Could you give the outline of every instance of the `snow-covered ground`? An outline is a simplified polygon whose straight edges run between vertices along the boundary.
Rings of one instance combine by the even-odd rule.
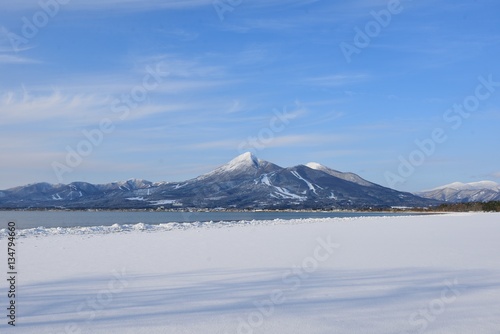
[[[222,333],[306,333],[500,333],[500,214],[475,213],[428,216],[381,218],[314,219],[289,221],[241,222],[234,224],[167,224],[160,226],[134,225],[103,228],[35,230],[23,231],[18,243],[17,328],[7,326],[7,282],[3,278],[0,284],[1,333]],[[0,265],[7,268],[7,242],[4,231],[0,231]]]

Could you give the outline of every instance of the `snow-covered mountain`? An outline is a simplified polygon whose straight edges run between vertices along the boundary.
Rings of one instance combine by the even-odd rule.
[[[263,171],[272,172],[281,169],[281,167],[266,161],[258,159],[254,154],[249,152],[242,154],[232,160],[228,163],[206,174],[202,175],[194,180],[203,180],[217,178],[222,179],[236,179],[240,177],[246,178],[255,174],[259,171]]]
[[[312,169],[319,170],[331,175],[342,179],[348,181],[355,183],[360,185],[369,187],[376,186],[376,184],[370,182],[362,178],[356,174],[347,172],[348,173],[346,173],[331,169],[318,163],[312,162],[306,164],[306,166]]]
[[[480,181],[478,182],[466,183],[456,182],[435,188],[427,191],[423,191],[416,194],[426,198],[449,202],[479,202],[496,201],[500,200],[500,184],[490,181]]]
[[[350,208],[404,206],[424,206],[436,204],[436,201],[422,198],[409,193],[401,192],[372,183],[353,173],[343,173],[315,163],[284,168],[270,162],[259,159],[251,153],[244,153],[229,162],[210,172],[183,182],[167,182],[153,183],[148,181],[133,179],[128,181],[97,185],[81,182],[75,182],[67,185],[40,183],[10,189],[0,192],[0,208],[53,207],[76,208],[148,208],[160,206],[179,208],[295,208],[299,209],[322,208]]]

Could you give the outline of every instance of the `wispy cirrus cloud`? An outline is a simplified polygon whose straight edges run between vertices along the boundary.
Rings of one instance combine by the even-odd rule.
[[[295,135],[289,135],[277,136],[262,143],[258,144],[264,148],[274,148],[297,147],[307,147],[328,144],[347,142],[353,140],[349,136],[339,135],[326,135],[306,134],[304,135],[299,134]],[[240,139],[219,140],[199,143],[187,145],[186,148],[193,149],[237,149],[245,138]]]
[[[22,123],[31,123],[46,120],[77,119],[80,117],[89,117],[92,111],[95,112],[110,103],[109,98],[101,97],[95,95],[73,94],[65,94],[58,90],[39,92],[29,91],[25,89],[16,91],[8,91],[0,96],[0,113],[3,124]]]
[[[181,41],[187,42],[188,41],[193,41],[197,39],[200,35],[200,34],[201,33],[186,29],[182,29],[177,27],[176,28],[168,29],[158,29],[159,32],[167,36],[170,36],[175,38]]]
[[[269,48],[264,45],[253,44],[247,47],[237,55],[236,63],[240,65],[252,65],[261,63],[265,62],[266,64],[276,57],[273,56],[269,50]]]
[[[169,9],[177,9],[190,8],[202,6],[211,5],[211,0],[90,0],[86,1],[70,1],[64,10],[99,10],[105,8],[109,8],[112,6],[117,9],[122,11],[137,10],[149,10],[162,8]],[[21,0],[13,2],[8,2],[2,5],[4,11],[25,10],[40,8],[39,2],[32,0]]]
[[[0,54],[0,65],[3,64],[34,64],[41,63],[40,61],[16,55],[6,54]]]
[[[166,113],[178,113],[199,110],[203,105],[194,101],[182,101],[182,99],[173,99],[169,101],[154,99],[145,103],[139,103],[127,113],[126,118],[119,118],[120,114],[116,112],[115,106],[123,106],[125,102],[120,102],[119,95],[100,94],[94,93],[76,93],[58,90],[50,91],[9,91],[0,96],[0,115],[2,119],[2,124],[30,124],[44,121],[62,123],[70,127],[98,124],[104,117],[122,123],[147,118]],[[117,87],[105,87],[104,91],[113,91]]]
[[[84,177],[104,179],[138,177],[156,162],[160,173],[190,173],[179,166],[190,164],[194,166],[223,162],[238,151],[239,145],[269,127],[276,109],[290,118],[284,130],[274,133],[271,141],[261,140],[270,155],[284,158],[306,156],[314,157],[328,151],[324,158],[348,170],[356,170],[358,164],[372,166],[376,156],[388,170],[394,168],[395,156],[407,154],[415,138],[424,139],[434,127],[442,126],[442,113],[476,86],[476,76],[492,73],[495,83],[499,81],[493,56],[499,47],[498,5],[494,0],[466,3],[462,1],[436,6],[429,0],[400,2],[404,9],[372,42],[353,67],[340,58],[338,47],[341,41],[353,43],[357,28],[364,30],[368,22],[375,20],[371,13],[387,9],[389,0],[320,1],[316,0],[266,0],[222,1],[232,7],[221,22],[211,0],[103,0],[69,1],[24,47],[30,50],[13,50],[7,31],[23,36],[23,16],[30,20],[48,0],[16,0],[2,3],[0,34],[0,66],[4,79],[0,86],[0,150],[20,162],[9,167],[15,172],[29,165],[30,152],[59,152],[62,162],[67,144],[73,147],[84,138],[81,131],[95,128],[103,118],[111,118],[117,127],[71,177],[73,181]],[[157,68],[167,75],[122,119],[112,110],[116,100],[122,103],[141,85],[149,70]],[[430,178],[454,163],[433,168],[433,162],[443,154],[456,154],[469,160],[488,145],[460,145],[456,142],[440,150],[427,163]],[[498,112],[484,110],[498,105],[498,88],[482,109],[467,119],[468,127],[484,122],[477,134],[494,133]],[[46,156],[33,155],[32,167],[25,175],[36,175],[41,165],[51,166]],[[115,173],[126,162],[142,161],[144,166],[134,166],[137,172]],[[490,156],[484,175],[498,170],[498,157]],[[282,107],[300,99],[303,105],[285,112]],[[461,179],[457,168],[448,168],[454,179]],[[28,138],[23,142],[9,141],[10,137]],[[12,178],[1,170],[7,183]],[[423,101],[438,96],[441,100]],[[493,134],[486,143],[496,140]],[[461,170],[477,168],[461,166]]]
[[[304,80],[304,83],[312,85],[331,87],[336,87],[353,84],[365,81],[371,78],[366,74],[331,74],[333,75],[320,76],[308,78]]]
[[[169,9],[176,10],[191,9],[203,7],[213,8],[214,0],[88,0],[86,1],[70,1],[64,10],[88,10],[95,11],[113,7],[118,11],[126,12],[127,11],[146,11],[158,9]],[[312,3],[319,2],[319,0],[256,0],[244,3],[246,8],[263,9],[274,6],[286,6],[290,7],[306,5]],[[40,8],[39,1],[33,0],[20,0],[3,3],[2,8],[6,11],[16,11],[34,9]]]
[[[156,54],[156,55],[132,57],[129,61],[134,63],[136,68],[139,73],[146,74],[147,72],[146,67],[148,66],[152,67],[157,71],[163,73],[168,73],[168,77],[183,78],[194,78],[199,79],[220,78],[227,74],[225,66],[219,65],[212,65],[210,62],[199,57],[192,56],[188,57],[176,54]]]
[[[131,111],[126,120],[134,120],[146,118],[155,114],[193,110],[219,108],[219,103],[215,102],[213,108],[207,100],[206,93],[236,82],[227,76],[224,66],[214,66],[199,59],[170,54],[158,54],[160,55],[127,57],[128,69],[121,72],[80,74],[71,76],[71,83],[57,75],[44,77],[43,84],[32,84],[26,88],[23,84],[18,90],[12,87],[0,94],[0,113],[3,124],[22,123],[29,123],[47,120],[65,120],[66,124],[76,124],[83,125],[98,122],[104,117],[116,117],[114,109],[117,105],[129,103]],[[145,80],[149,85],[153,84],[153,88],[147,90],[144,100],[139,103],[127,101],[136,89],[143,90]],[[5,60],[23,62],[20,56],[0,56],[0,64]],[[193,94],[197,94],[198,100],[192,100]],[[205,100],[205,105],[198,101]]]

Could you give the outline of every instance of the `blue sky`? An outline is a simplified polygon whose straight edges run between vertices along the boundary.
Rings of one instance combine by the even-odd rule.
[[[205,173],[246,151],[285,167],[315,161],[338,170],[354,172],[371,181],[405,191],[419,191],[455,181],[468,182],[483,180],[500,181],[500,155],[496,152],[500,137],[500,29],[498,1],[409,1],[244,0],[221,1],[189,0],[19,0],[1,5],[0,20],[0,189],[41,181],[53,183],[79,181],[102,183],[138,177],[153,181],[179,181]]]

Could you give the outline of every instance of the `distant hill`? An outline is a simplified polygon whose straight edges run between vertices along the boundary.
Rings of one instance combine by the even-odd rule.
[[[419,196],[431,199],[442,201],[455,203],[458,202],[477,202],[500,201],[500,185],[491,181],[479,181],[481,182],[466,183],[456,182],[433,189],[417,193]]]

